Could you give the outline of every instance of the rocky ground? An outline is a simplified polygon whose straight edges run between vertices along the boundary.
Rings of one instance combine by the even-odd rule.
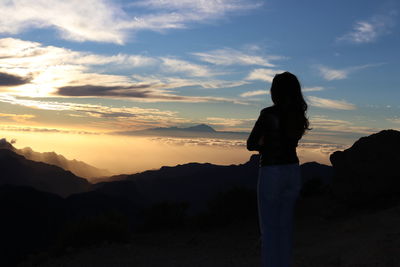
[[[260,260],[257,222],[251,221],[246,222],[238,222],[227,227],[206,231],[193,231],[185,230],[150,233],[136,234],[128,244],[104,244],[82,249],[71,249],[61,256],[35,255],[19,266],[37,266],[46,267],[55,266],[76,267],[83,266],[87,267],[92,266],[100,267],[104,266],[169,267],[219,267],[260,266]],[[295,267],[377,267],[400,267],[400,206],[375,211],[363,211],[332,219],[324,219],[311,213],[305,213],[296,219],[294,250]],[[309,198],[307,202],[313,202],[318,206],[318,199]]]

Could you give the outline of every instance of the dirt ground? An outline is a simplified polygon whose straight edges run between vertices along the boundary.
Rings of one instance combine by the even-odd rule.
[[[235,223],[222,229],[217,229],[204,232],[195,232],[186,230],[155,233],[139,234],[134,236],[131,242],[127,244],[105,244],[83,249],[70,250],[62,256],[44,259],[36,255],[19,266],[34,266],[48,267],[52,266],[75,267],[131,266],[140,267],[235,267],[260,266],[260,249],[258,225],[253,221]],[[294,267],[400,267],[400,206],[394,208],[337,219],[324,219],[318,216],[307,215],[296,220],[294,243]]]

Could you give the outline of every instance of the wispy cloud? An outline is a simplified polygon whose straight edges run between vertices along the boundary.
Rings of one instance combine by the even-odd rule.
[[[324,79],[329,81],[334,80],[340,80],[348,78],[349,74],[363,69],[380,66],[384,64],[385,63],[375,63],[373,64],[368,64],[356,66],[353,66],[345,68],[340,69],[336,69],[322,65],[316,65],[316,67],[319,73]]]
[[[246,129],[244,130],[249,130],[250,122],[252,123],[256,120],[255,119],[251,119],[245,118],[246,119],[238,118],[234,118],[214,117],[207,117],[206,119],[206,123],[209,124],[217,126],[223,126],[224,128],[228,128],[231,130],[235,129],[236,130],[240,129],[241,130]]]
[[[400,124],[400,117],[395,117],[393,118],[387,118],[386,120],[392,123],[399,124]]]
[[[345,69],[335,69],[324,66],[318,66],[318,69],[320,74],[324,79],[329,81],[334,80],[339,80],[347,78],[349,71]]]
[[[253,9],[261,6],[261,2],[250,1],[236,0],[201,0],[197,1],[187,0],[143,0],[132,4],[132,5],[148,7],[149,8],[154,9],[174,11],[191,12],[202,14],[212,14],[217,15],[222,13],[224,14],[228,12],[245,10],[248,9]]]
[[[306,87],[302,88],[302,91],[305,92],[310,92],[321,91],[325,90],[325,88],[321,86],[317,86],[313,87]]]
[[[0,120],[2,119],[11,120],[17,122],[25,122],[34,118],[35,118],[35,115],[29,114],[16,114],[4,113],[0,113]]]
[[[256,90],[254,91],[248,91],[241,94],[239,95],[242,97],[250,97],[255,96],[266,95],[270,93],[266,90]]]
[[[226,88],[235,87],[247,84],[249,83],[247,81],[235,80],[222,80],[213,78],[205,77],[190,77],[186,78],[170,76],[160,75],[150,75],[146,76],[142,75],[131,75],[135,83],[144,84],[149,84],[152,88],[165,89],[171,89],[190,86],[197,86],[208,89]]]
[[[281,59],[284,57],[276,56],[262,56],[253,54],[245,53],[241,51],[230,48],[225,48],[223,49],[219,49],[207,52],[197,52],[192,54],[198,57],[202,61],[217,65],[256,65],[268,67],[276,66],[270,61]]]
[[[186,28],[191,23],[203,23],[207,21],[223,18],[230,14],[253,9],[260,6],[259,2],[239,0],[230,1],[226,0],[191,1],[187,0],[183,1],[172,0],[158,1],[153,0],[132,2],[136,12],[132,13],[129,6],[118,1],[108,0],[87,0],[83,1],[77,0],[62,1],[54,0],[38,0],[34,1],[16,0],[0,1],[0,33],[15,34],[20,33],[25,30],[39,28],[54,28],[59,32],[62,38],[77,41],[88,41],[109,42],[121,44],[127,40],[130,34],[140,30],[149,30],[158,31],[168,29]]]
[[[317,134],[323,135],[324,132],[333,135],[336,133],[342,133],[357,134],[368,135],[379,131],[379,129],[370,127],[360,126],[354,125],[354,123],[345,120],[329,118],[325,116],[314,116],[310,118],[310,122],[313,128],[313,131],[317,132]]]
[[[268,69],[262,68],[258,68],[260,69],[256,69],[252,70],[246,78],[246,80],[259,80],[269,82],[271,83],[273,79],[276,74],[284,72],[283,70]]]
[[[370,43],[375,41],[382,36],[390,33],[390,29],[394,26],[395,22],[394,18],[397,14],[396,10],[392,10],[384,14],[374,15],[370,19],[357,21],[354,25],[351,31],[336,39],[339,41],[354,43],[359,43],[357,44],[366,43]]]
[[[162,68],[165,72],[176,73],[182,73],[186,74],[190,76],[199,77],[209,77],[215,75],[207,66],[200,65],[188,62],[188,61],[178,59],[174,58],[163,57],[162,59],[161,57],[162,63]]]
[[[0,125],[0,130],[6,131],[19,132],[30,132],[51,133],[57,133],[78,134],[100,134],[99,132],[95,132],[85,131],[81,130],[81,131],[72,130],[68,130],[55,128],[37,127],[25,126],[3,125],[2,125],[1,127]]]
[[[329,109],[349,110],[353,110],[357,108],[356,107],[355,105],[344,100],[335,100],[323,98],[312,96],[308,96],[307,99],[310,105],[312,106]]]

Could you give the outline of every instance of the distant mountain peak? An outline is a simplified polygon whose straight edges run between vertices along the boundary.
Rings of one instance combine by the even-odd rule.
[[[205,124],[199,124],[191,127],[183,128],[183,130],[191,131],[206,132],[215,132],[217,131],[210,126]]]
[[[171,127],[167,127],[153,128],[145,130],[146,131],[155,131],[153,130],[160,131],[180,131],[199,132],[207,132],[211,133],[218,132],[210,126],[205,124],[199,124],[194,126],[184,128],[180,128],[175,126]]]

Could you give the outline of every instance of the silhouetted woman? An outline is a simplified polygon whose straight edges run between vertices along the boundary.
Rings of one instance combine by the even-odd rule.
[[[288,72],[275,75],[270,90],[273,105],[262,110],[247,141],[247,150],[260,152],[260,165],[258,181],[258,205],[262,247],[262,267],[291,267],[292,255],[292,235],[294,206],[301,187],[301,182],[299,162],[296,152],[296,148],[300,139],[309,128],[309,123],[306,115],[307,105],[302,95],[300,84],[296,76]]]

